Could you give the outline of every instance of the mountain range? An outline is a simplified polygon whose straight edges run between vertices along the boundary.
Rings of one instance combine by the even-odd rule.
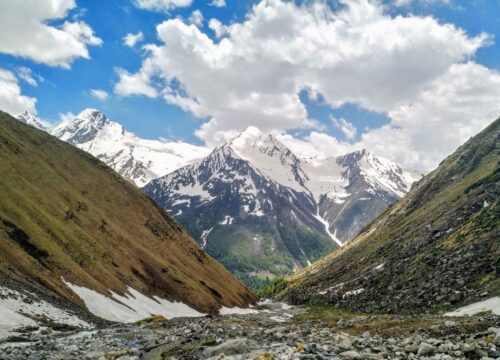
[[[250,127],[234,139],[219,147],[206,157],[147,184],[142,190],[180,222],[208,253],[217,259],[246,283],[256,287],[274,276],[286,274],[309,264],[349,241],[367,224],[407,192],[415,175],[404,171],[396,164],[363,150],[337,157],[304,160],[299,158],[274,136],[261,132],[258,128]]]
[[[209,151],[207,148],[176,141],[164,141],[143,139],[128,131],[121,125],[111,120],[103,113],[94,109],[86,109],[74,117],[69,117],[52,126],[41,120],[29,112],[25,112],[18,116],[19,120],[43,130],[93,155],[111,167],[125,178],[139,186],[143,186],[153,179],[157,178],[185,165],[193,160],[207,155]]]
[[[391,204],[406,193],[418,174],[404,171],[399,165],[363,150],[336,157],[301,159],[275,137],[251,126],[235,138],[210,152],[207,148],[179,142],[168,142],[142,139],[111,120],[103,113],[94,109],[86,109],[76,116],[67,118],[52,126],[27,112],[18,116],[19,120],[43,130],[95,156],[140,188],[180,222],[208,253],[220,261],[243,281],[256,289],[268,283],[273,277],[290,273],[307,265],[347,242]]]
[[[199,316],[205,313],[215,314],[224,307],[244,307],[256,300],[255,296],[216,261],[204,253],[200,246],[165,212],[133,185],[95,157],[44,132],[24,124],[0,111],[0,185],[2,192],[0,199],[0,313],[2,320],[0,335],[10,326],[35,325],[39,322],[72,324],[79,327],[102,320],[131,322],[153,315],[162,315],[168,318],[176,316]]]
[[[460,147],[451,155],[441,162],[439,167],[414,184],[409,193],[384,212],[347,245],[302,271],[292,276],[275,289],[278,297],[293,303],[327,303],[354,311],[392,313],[420,313],[441,311],[480,301],[487,301],[495,306],[498,312],[500,286],[500,118]]]

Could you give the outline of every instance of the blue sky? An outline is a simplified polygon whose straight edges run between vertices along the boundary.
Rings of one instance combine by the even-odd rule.
[[[224,113],[222,108],[204,102],[204,98],[210,94],[196,93],[194,80],[178,76],[178,81],[190,91],[189,96],[200,101],[204,110],[199,114],[181,109],[178,104],[168,103],[160,96],[150,97],[142,95],[135,90],[125,94],[114,87],[121,81],[116,69],[120,68],[135,75],[147,58],[154,59],[141,47],[148,43],[169,49],[159,37],[155,26],[179,17],[185,24],[195,9],[203,14],[203,23],[198,25],[199,32],[207,36],[216,44],[220,41],[208,24],[209,19],[215,18],[225,25],[244,23],[257,2],[237,0],[227,0],[224,7],[211,6],[207,1],[193,0],[189,6],[172,8],[167,11],[154,11],[139,8],[132,0],[76,0],[76,6],[71,6],[66,15],[46,22],[49,26],[61,27],[64,21],[83,22],[93,30],[93,35],[103,41],[100,45],[87,45],[90,58],[74,57],[66,68],[35,59],[31,56],[13,54],[16,50],[0,50],[0,68],[8,71],[17,76],[22,95],[37,99],[36,110],[40,117],[53,122],[58,120],[61,114],[79,112],[88,106],[100,109],[110,117],[142,137],[177,139],[197,144],[210,144],[210,140],[222,134],[232,134],[253,123],[249,118],[231,127],[231,120],[223,120],[239,112]],[[305,153],[317,151],[319,147],[331,146],[334,153],[358,144],[366,146],[379,144],[384,137],[389,138],[393,133],[376,138],[377,132],[370,132],[385,126],[393,130],[407,125],[411,120],[399,120],[405,110],[401,102],[382,100],[378,101],[364,100],[374,93],[353,90],[353,95],[338,96],[327,95],[309,96],[306,88],[297,92],[301,103],[296,116],[284,117],[282,127],[268,121],[258,113],[254,124],[267,130],[276,128],[297,152]],[[495,0],[460,1],[456,0],[416,0],[395,2],[389,0],[383,4],[383,14],[394,23],[398,17],[423,19],[430,16],[436,19],[439,25],[454,24],[458,33],[462,28],[466,38],[472,39],[486,32],[490,39],[470,53],[464,44],[463,59],[457,60],[455,54],[446,66],[435,60],[437,69],[441,65],[441,76],[454,65],[473,60],[474,66],[484,66],[491,75],[488,79],[498,75],[500,67],[500,47],[497,43],[500,26],[500,2]],[[411,155],[397,156],[397,149],[381,154],[413,166],[429,167],[472,132],[486,125],[491,119],[476,122],[458,138],[449,140],[450,145],[443,148],[438,156],[426,159],[424,155],[409,161]],[[409,139],[398,137],[403,142],[410,141],[417,152],[432,144],[421,144],[422,131],[412,130]],[[124,46],[123,36],[139,32],[144,33],[144,40],[132,47]],[[493,105],[485,115],[478,110],[487,100],[480,99],[470,113],[482,117],[491,116],[498,108]],[[29,68],[38,86],[31,85],[18,75],[21,67]],[[208,123],[213,116],[220,120],[216,128],[194,135],[204,123]],[[305,117],[315,125],[298,125],[301,105],[308,111]],[[349,136],[339,123],[342,118],[355,129],[355,136]],[[91,95],[92,88],[107,91],[108,97],[103,101]],[[407,107],[421,100],[422,94],[414,94],[404,99]],[[327,5],[334,14],[346,6],[330,0]],[[16,2],[9,0],[0,5],[0,13],[3,7],[17,7]],[[13,12],[21,22],[24,9],[20,8]],[[170,71],[159,67],[155,72],[166,75]],[[376,1],[360,0],[360,3],[382,5]],[[306,11],[312,12],[312,1],[305,4]],[[321,136],[329,141],[323,145],[318,142]],[[186,68],[183,72],[196,72],[196,68]],[[432,69],[434,58],[429,58],[429,69]],[[269,27],[269,36],[274,36],[273,28]],[[231,39],[237,35],[230,32],[227,38]],[[478,93],[486,93],[487,89],[477,89]],[[384,152],[385,147],[381,144],[379,152]],[[231,88],[228,84],[227,93],[231,95]],[[439,78],[437,74],[428,84]],[[206,69],[200,69],[200,78]],[[67,0],[42,0],[62,2]],[[457,124],[462,129],[467,128],[462,124]],[[337,80],[333,77],[329,80],[333,83]],[[363,81],[354,78],[350,82]],[[154,83],[153,75],[148,79]],[[410,34],[407,41],[412,41]]]

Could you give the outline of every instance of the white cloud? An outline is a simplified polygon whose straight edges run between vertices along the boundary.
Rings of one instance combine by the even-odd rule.
[[[144,35],[142,32],[138,32],[137,34],[128,33],[124,38],[123,36],[123,41],[124,45],[125,45],[132,48],[138,43],[143,41],[144,39]]]
[[[193,24],[199,27],[202,26],[204,18],[203,19],[203,15],[200,10],[196,10],[194,11],[193,11],[188,20],[190,24]]]
[[[353,140],[357,134],[357,130],[355,126],[351,123],[343,118],[338,119],[332,116],[331,119],[333,125],[342,131],[342,132],[348,140]]]
[[[29,85],[34,86],[38,86],[38,82],[36,80],[33,76],[31,69],[23,66],[18,68],[17,74],[19,78],[27,82]]]
[[[407,146],[404,164],[426,167],[448,153],[452,145],[463,139],[463,135],[450,134],[445,145],[433,157],[417,139],[420,129],[432,123],[432,118],[444,119],[442,125],[454,121],[445,101],[438,103],[421,118],[410,120],[417,109],[426,107],[430,97],[440,98],[444,85],[450,93],[460,93],[465,82],[470,84],[469,90],[463,94],[470,113],[483,114],[481,125],[490,120],[485,109],[493,107],[488,91],[495,91],[496,73],[470,61],[477,49],[488,44],[489,37],[483,34],[473,37],[453,25],[440,23],[432,17],[414,16],[389,16],[380,2],[373,0],[342,1],[343,7],[334,11],[324,2],[306,2],[302,5],[276,0],[264,0],[254,6],[242,22],[225,25],[214,19],[210,20],[209,27],[220,39],[216,41],[195,26],[187,24],[178,18],[165,21],[156,27],[162,45],[146,45],[147,54],[139,71],[133,75],[121,69],[115,91],[122,95],[161,96],[168,104],[175,104],[201,118],[208,117],[195,134],[211,145],[225,139],[228,135],[252,125],[268,131],[301,128],[317,128],[317,122],[311,120],[298,94],[306,88],[312,97],[321,95],[326,104],[334,108],[347,103],[354,103],[365,109],[389,114],[391,122],[386,127],[362,135],[360,142],[351,145],[331,140],[328,135],[313,131],[306,141],[320,141],[336,149],[367,145],[379,148],[390,159],[403,158],[390,146],[377,146],[376,141],[385,142],[383,135],[377,138],[376,134],[386,130],[394,139],[394,146]],[[477,123],[462,130],[469,135],[480,127]],[[481,73],[482,85],[476,82],[471,74],[476,71]],[[451,71],[463,82],[450,80]]]
[[[213,18],[209,20],[209,25],[208,23],[209,28],[213,30],[217,38],[219,38],[226,34],[227,32],[227,27],[221,23],[218,19]]]
[[[26,110],[36,114],[36,98],[25,96],[21,94],[21,89],[19,85],[18,80],[13,73],[7,70],[0,68],[0,110],[7,112],[15,116]]]
[[[417,2],[423,5],[431,6],[432,5],[439,4],[443,4],[448,5],[452,3],[452,0],[394,0],[393,3],[395,6],[400,7],[410,6],[413,3]]]
[[[85,23],[81,21],[65,21],[60,25],[50,25],[50,21],[62,21],[67,18],[68,12],[76,7],[75,0],[38,0],[34,1],[2,0],[0,15],[0,52],[16,56],[25,57],[40,63],[68,68],[76,58],[89,58],[88,46],[102,45],[102,40],[95,36],[91,28]]]
[[[186,7],[191,6],[192,0],[133,0],[136,7],[152,11],[163,12],[167,12],[170,10],[180,7]]]
[[[210,6],[219,7],[225,7],[226,5],[226,4],[225,0],[214,0],[210,3],[209,4]]]
[[[101,101],[106,101],[109,96],[109,95],[105,90],[99,89],[91,89],[90,92],[91,95]]]
[[[67,112],[65,113],[59,113],[59,118],[61,122],[67,122],[71,121],[75,119],[77,115],[71,112]]]
[[[145,70],[139,72],[135,74],[131,74],[125,70],[121,68],[117,68],[116,71],[120,79],[119,83],[115,85],[114,90],[117,94],[124,96],[138,95],[142,95],[154,98],[158,96],[158,92],[150,83],[150,74]]]

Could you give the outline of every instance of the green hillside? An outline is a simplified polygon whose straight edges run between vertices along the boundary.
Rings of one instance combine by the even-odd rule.
[[[110,289],[121,294],[130,286],[145,294],[182,301],[204,312],[214,312],[223,304],[227,306],[244,306],[255,300],[255,296],[213,259],[205,254],[197,243],[191,239],[179,225],[140,191],[94,157],[43,132],[21,123],[7,114],[0,111],[0,279],[13,281],[82,306],[81,301],[63,284],[62,279],[107,294]]]

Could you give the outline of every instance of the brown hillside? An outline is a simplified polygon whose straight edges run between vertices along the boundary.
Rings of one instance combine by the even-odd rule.
[[[41,131],[21,123],[7,114],[0,111],[0,272],[4,277],[83,306],[79,298],[66,287],[61,278],[108,295],[108,289],[123,294],[129,285],[145,294],[182,301],[203,312],[214,312],[221,306],[246,306],[257,298],[218,263],[204,253],[200,247],[178,224],[141,192],[97,159]]]

